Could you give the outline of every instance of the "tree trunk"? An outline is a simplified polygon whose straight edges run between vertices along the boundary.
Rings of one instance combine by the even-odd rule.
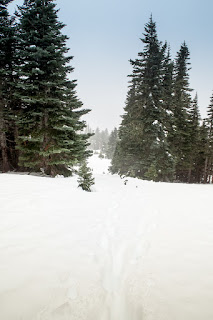
[[[8,172],[10,168],[9,163],[7,151],[6,135],[5,132],[5,122],[3,116],[2,106],[0,106],[0,144],[2,156],[2,172]]]
[[[48,126],[48,113],[45,109],[44,111],[43,119],[43,123],[42,125],[44,130],[43,145],[42,144],[43,151],[47,151],[48,147],[48,139],[46,131],[46,129]],[[44,172],[48,174],[49,174],[48,171],[48,167],[47,158],[44,154],[43,158],[43,162],[42,160]]]
[[[212,171],[213,167],[213,165],[212,156],[209,160],[208,168],[209,180],[208,182],[211,183],[213,183],[213,169]]]
[[[190,167],[188,171],[188,183],[190,183],[191,182],[191,178],[192,168]]]
[[[205,160],[204,173],[204,183],[207,183],[208,171],[207,173],[208,169],[208,158],[207,156]]]
[[[18,131],[18,127],[16,123],[14,123],[14,132],[15,148],[15,167],[18,168],[19,166],[19,151],[16,147],[18,143],[19,132]]]

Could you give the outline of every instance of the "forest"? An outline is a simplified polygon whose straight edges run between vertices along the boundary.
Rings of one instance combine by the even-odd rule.
[[[12,0],[0,0],[0,7],[0,137],[0,168],[2,172],[15,171],[32,172],[40,172],[54,177],[58,174],[68,176],[72,174],[74,166],[85,161],[91,153],[87,148],[89,135],[82,133],[87,123],[80,118],[90,111],[84,108],[76,93],[76,80],[70,80],[68,76],[73,70],[70,63],[73,57],[68,55],[66,44],[68,37],[61,32],[65,24],[58,21],[56,5],[53,1],[24,1],[23,6],[19,6],[14,16],[10,16],[8,12],[8,5]]]
[[[75,166],[85,162],[91,154],[90,149],[94,149],[91,138],[91,133],[86,132],[86,122],[81,118],[90,111],[84,108],[76,93],[76,80],[70,80],[68,75],[73,71],[71,63],[73,57],[68,55],[66,44],[68,37],[61,32],[65,24],[58,21],[56,6],[52,1],[26,1],[19,7],[14,16],[10,16],[7,7],[11,0],[1,0],[0,15],[0,118],[0,171],[5,172],[11,171],[42,172],[53,177],[59,174],[66,176],[72,175]],[[130,61],[132,68],[122,122],[115,134],[112,150],[105,151],[112,160],[110,171],[122,175],[155,181],[201,183],[211,183],[213,166],[213,94],[210,100],[206,119],[201,119],[198,102],[198,94],[191,89],[189,76],[190,64],[190,54],[187,44],[183,42],[174,60],[171,57],[169,45],[158,40],[156,25],[151,15],[142,38],[143,50],[138,53],[138,58]],[[103,144],[99,149],[106,149]]]
[[[158,40],[156,25],[151,15],[149,22],[145,26],[145,31],[141,40],[143,44],[143,51],[138,53],[138,59],[130,60],[132,67],[132,72],[130,76],[129,87],[124,112],[118,134],[119,138],[112,161],[111,172],[138,178],[156,181],[199,183],[212,183],[213,156],[213,94],[207,110],[208,118],[201,120],[198,103],[198,94],[192,94],[189,78],[190,62],[190,54],[187,45],[184,41],[174,60],[172,60],[169,45]]]

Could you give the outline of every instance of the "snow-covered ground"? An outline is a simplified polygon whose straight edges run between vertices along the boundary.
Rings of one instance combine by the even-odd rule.
[[[128,178],[127,184],[116,175],[112,176],[107,171],[108,161],[94,156],[90,160],[96,181],[93,192],[87,193],[77,187],[77,178],[59,178],[55,179],[15,174],[0,174],[0,320],[213,320],[213,208],[212,203],[213,185],[194,185],[155,183]]]

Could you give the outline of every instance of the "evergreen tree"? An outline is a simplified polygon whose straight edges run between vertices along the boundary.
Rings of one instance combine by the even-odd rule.
[[[204,182],[208,183],[212,181],[213,169],[213,93],[210,99],[210,104],[208,108],[207,113],[208,116],[206,120],[207,126],[207,135],[206,154],[205,164],[204,173]]]
[[[174,81],[174,88],[173,111],[174,115],[173,120],[172,132],[170,132],[169,140],[173,157],[175,158],[175,168],[176,180],[187,182],[188,180],[189,167],[190,167],[188,154],[190,149],[190,135],[189,114],[189,110],[191,106],[191,99],[190,92],[192,91],[189,87],[189,75],[188,73],[190,69],[189,66],[189,51],[187,46],[185,42],[181,46],[180,50],[177,54],[175,61],[174,72],[175,70]]]
[[[12,1],[10,0],[0,0],[0,66],[0,158],[1,162],[0,167],[3,172],[7,172],[13,167],[12,154],[12,148],[14,151],[14,136],[12,135],[10,130],[13,126],[11,125],[12,119],[12,107],[14,86],[13,79],[13,70],[14,48],[15,39],[14,24],[14,19],[10,17],[7,9],[7,5]]]
[[[205,168],[206,163],[206,159],[208,159],[208,130],[207,121],[204,119],[202,124],[199,129],[198,154],[196,160],[194,172],[194,181],[198,183],[203,182],[201,183],[206,183],[206,166]]]
[[[86,161],[82,161],[84,162],[82,163],[78,173],[79,177],[78,179],[79,187],[80,187],[85,191],[91,192],[91,187],[94,183],[94,179],[92,175],[92,172],[90,168],[88,168],[87,163]]]
[[[165,77],[165,53],[167,45],[162,45],[157,36],[156,26],[151,17],[149,21],[145,26],[145,31],[144,38],[140,40],[144,43],[144,48],[143,52],[139,52],[138,57],[135,61],[130,60],[133,67],[132,79],[126,103],[125,111],[119,132],[119,139],[112,165],[111,171],[138,177],[160,181],[158,180],[166,181],[171,180],[173,176],[173,161],[168,149],[167,136],[168,135],[166,109],[163,100],[166,90]]]
[[[45,173],[54,176],[58,174],[70,175],[72,167],[78,162],[82,160],[90,154],[86,149],[88,145],[87,141],[88,135],[79,133],[85,128],[86,124],[80,118],[89,111],[81,108],[82,104],[78,99],[75,92],[76,82],[68,80],[68,73],[72,72],[73,68],[68,64],[72,58],[67,55],[68,50],[65,43],[68,38],[60,32],[65,25],[58,21],[56,6],[53,0],[25,0],[23,6],[19,8],[19,15],[20,19],[19,30],[19,73],[20,79],[17,89],[18,97],[21,101],[22,106],[21,113],[19,117],[19,135],[18,146],[20,153],[20,165],[26,169],[37,170],[43,169]]]
[[[118,132],[118,139],[112,161],[110,169],[111,173],[118,173],[121,175],[127,175],[135,177],[138,170],[138,164],[136,160],[135,153],[140,142],[140,138],[138,134],[140,132],[139,128],[141,123],[140,119],[138,119],[138,110],[139,110],[137,97],[136,92],[136,79],[133,78],[130,82],[129,89],[127,94],[126,105],[124,108],[124,114],[122,117],[122,122]]]
[[[200,182],[197,180],[200,180],[197,174],[198,159],[198,157],[200,162],[200,137],[201,139],[200,132],[200,117],[198,105],[198,99],[197,94],[196,94],[189,111],[189,148],[187,158],[189,166],[188,171],[188,182]]]
[[[108,142],[109,140],[109,134],[108,129],[105,129],[105,130],[101,132],[101,149],[100,149],[102,154],[105,155],[107,151]]]
[[[115,151],[118,138],[118,132],[117,128],[114,128],[114,129],[109,136],[108,144],[107,146],[106,155],[108,159],[112,159]]]
[[[162,100],[164,116],[166,129],[168,138],[172,130],[172,126],[174,114],[173,109],[173,91],[174,93],[173,78],[174,64],[171,58],[170,52],[170,48],[168,48],[167,54],[166,54],[163,66],[163,72],[162,93]]]

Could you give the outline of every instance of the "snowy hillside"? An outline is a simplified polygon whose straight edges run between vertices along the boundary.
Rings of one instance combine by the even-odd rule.
[[[127,184],[117,176],[110,175],[107,170],[108,160],[101,160],[94,155],[90,161],[93,168],[96,182],[92,192],[88,193],[77,188],[77,178],[49,178],[12,174],[0,174],[0,319],[7,320],[213,320],[213,302],[213,232],[212,185],[194,185],[155,183],[129,178]]]

